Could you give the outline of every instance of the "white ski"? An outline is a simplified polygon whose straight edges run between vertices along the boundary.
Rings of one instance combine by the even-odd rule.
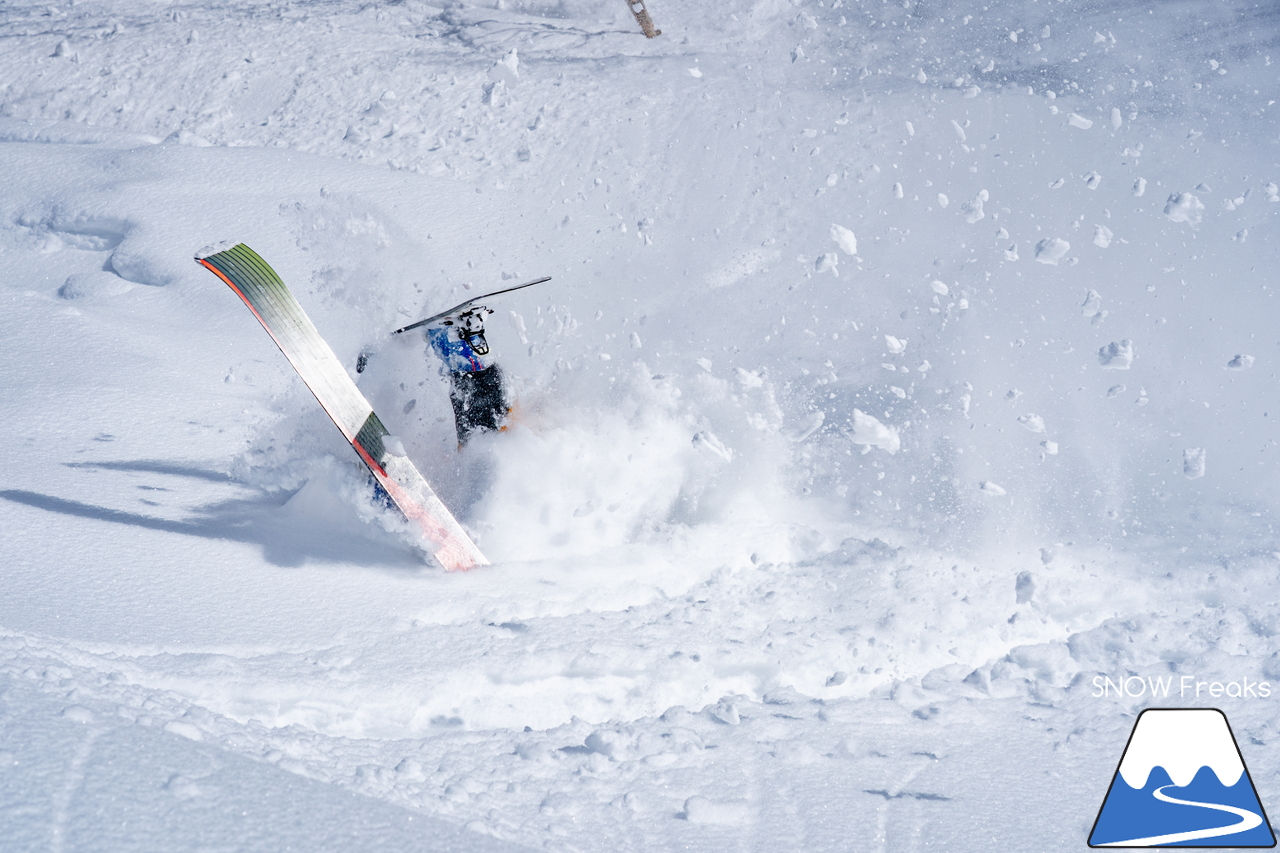
[[[382,487],[405,516],[419,525],[434,557],[446,570],[464,570],[489,563],[408,457],[391,455],[384,446],[383,437],[390,434],[290,291],[277,274],[257,253],[243,244],[195,259],[225,282],[253,312]]]

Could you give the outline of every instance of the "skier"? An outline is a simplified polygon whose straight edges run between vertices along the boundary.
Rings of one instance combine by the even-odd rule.
[[[443,320],[440,325],[429,326],[425,332],[429,347],[440,359],[448,375],[457,436],[460,447],[466,444],[474,431],[496,431],[504,428],[509,409],[505,381],[500,367],[489,358],[490,350],[484,335],[483,314],[493,312],[482,306]]]
[[[473,297],[445,311],[395,330],[393,335],[426,326],[426,338],[430,347],[441,360],[450,380],[450,396],[455,416],[455,424],[459,447],[464,446],[474,431],[498,431],[504,429],[510,409],[504,376],[500,368],[488,358],[490,350],[485,338],[483,318],[494,311],[477,303],[490,297],[529,287],[550,280],[549,276]],[[357,368],[358,373],[364,368],[361,362]]]

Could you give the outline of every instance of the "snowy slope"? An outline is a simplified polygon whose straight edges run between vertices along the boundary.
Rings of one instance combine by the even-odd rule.
[[[1275,680],[1276,352],[1279,13],[1266,3],[760,1],[734,8],[650,3],[661,37],[646,41],[620,1],[335,3],[8,3],[0,13],[0,280],[4,301],[0,408],[14,435],[0,482],[0,784],[7,793],[0,826],[29,849],[323,849],[341,836],[376,846],[602,849],[1068,849],[1083,843],[1142,697],[1095,698],[1094,675]],[[191,257],[218,240],[245,240],[279,271],[345,364],[370,355],[359,386],[496,565],[458,577],[434,571],[367,502],[358,462],[244,306]],[[553,281],[495,301],[489,340],[520,393],[516,427],[456,452],[446,390],[420,339],[388,332],[476,292],[546,274]],[[1275,720],[1266,700],[1221,696],[1265,806],[1276,789]]]

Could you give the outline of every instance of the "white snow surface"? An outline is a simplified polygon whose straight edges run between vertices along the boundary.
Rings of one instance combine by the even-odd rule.
[[[0,835],[13,850],[903,850],[1080,849],[1139,709],[1212,703],[1228,715],[1265,805],[1280,795],[1280,690],[1263,699],[1237,685],[1280,678],[1277,327],[1280,7],[1257,0],[1062,3],[1051,0],[758,0],[742,5],[648,3],[661,37],[646,40],[619,0],[74,2],[13,0],[0,6],[0,388],[10,438],[0,481]],[[396,437],[495,565],[451,576],[423,562],[398,519],[373,505],[361,465],[243,303],[191,258],[243,240],[279,271]],[[420,337],[390,331],[478,293],[548,274],[552,281],[493,300],[489,339],[518,396],[512,429],[456,447],[446,386]],[[1096,696],[1099,677],[1128,684],[1184,675],[1235,693]]]

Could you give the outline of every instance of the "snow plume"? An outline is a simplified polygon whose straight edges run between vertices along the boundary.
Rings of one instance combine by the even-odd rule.
[[[718,541],[722,522],[762,516],[788,500],[783,475],[789,458],[788,439],[780,430],[781,417],[768,382],[747,386],[700,371],[680,378],[657,375],[639,359],[614,382],[619,405],[605,409],[557,405],[551,395],[525,402],[523,412],[507,432],[472,444],[486,459],[491,478],[471,517],[485,548],[500,560],[541,560],[606,552],[630,545],[653,546],[691,535]],[[561,374],[553,386],[554,395],[578,398],[584,377]]]

